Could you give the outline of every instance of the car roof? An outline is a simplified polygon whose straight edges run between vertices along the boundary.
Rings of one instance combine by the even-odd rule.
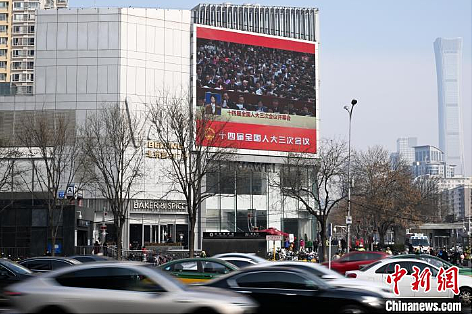
[[[419,263],[419,259],[413,258],[394,258],[391,257],[381,260],[382,263],[404,262],[414,262]],[[423,263],[435,268],[438,269],[438,268],[428,262],[424,260],[422,260],[421,263]]]
[[[236,266],[222,259],[214,258],[201,258],[198,257],[194,258],[187,258],[175,260],[173,260],[167,263],[160,266],[161,267],[167,266],[170,265],[177,263],[187,262],[196,261],[201,261],[214,262],[222,264],[234,270],[238,270],[239,268]]]
[[[82,264],[81,262],[75,259],[67,257],[57,256],[40,256],[36,257],[33,257],[24,259],[18,262],[20,263],[20,264],[27,261],[36,260],[59,260],[71,262],[73,264]]]

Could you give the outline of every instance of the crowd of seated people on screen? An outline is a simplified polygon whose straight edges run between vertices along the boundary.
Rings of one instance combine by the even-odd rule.
[[[297,101],[315,102],[315,68],[314,55],[303,53],[263,47],[258,47],[241,44],[199,39],[197,54],[197,88],[203,88],[232,91],[244,94],[248,93],[256,95],[277,97]]]

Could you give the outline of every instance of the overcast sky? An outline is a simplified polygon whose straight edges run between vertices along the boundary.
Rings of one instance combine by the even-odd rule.
[[[251,3],[286,6],[315,7],[320,8],[320,37],[319,73],[321,82],[320,89],[320,137],[348,139],[348,115],[343,108],[354,98],[358,100],[352,119],[352,143],[354,148],[364,150],[371,146],[381,145],[390,151],[396,151],[396,139],[400,137],[418,137],[418,145],[430,144],[438,147],[438,109],[435,62],[433,43],[437,37],[451,38],[463,37],[463,80],[461,89],[466,175],[471,176],[472,169],[472,0],[320,0],[304,1],[300,0],[272,1],[228,1],[234,4]],[[154,7],[174,9],[191,9],[198,1],[97,0],[69,0],[69,7]],[[203,3],[222,3],[227,1],[222,0]]]

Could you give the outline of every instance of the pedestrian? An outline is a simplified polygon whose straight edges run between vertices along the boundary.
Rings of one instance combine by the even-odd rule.
[[[98,255],[98,254],[100,251],[100,245],[98,241],[95,241],[94,246],[94,250],[93,248],[94,254],[94,255]]]
[[[287,236],[285,239],[284,248],[287,250],[289,247],[290,246],[289,239]]]
[[[305,251],[305,241],[302,237],[300,240],[300,249],[301,251]]]
[[[106,256],[107,256],[108,252],[108,250],[107,246],[108,246],[106,242],[107,241],[104,241],[103,246],[103,255]]]
[[[393,255],[392,250],[391,252],[390,247],[387,247],[386,252],[386,254],[391,255]]]
[[[309,252],[312,252],[313,248],[313,242],[309,239],[307,242],[307,247]]]

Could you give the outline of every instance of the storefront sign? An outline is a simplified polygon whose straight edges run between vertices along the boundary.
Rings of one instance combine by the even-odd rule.
[[[149,158],[162,159],[178,159],[181,157],[182,147],[179,143],[168,143],[168,144],[151,140],[146,143],[145,157]],[[173,152],[169,152],[170,149]]]
[[[145,212],[166,213],[187,213],[186,203],[183,201],[158,200],[137,200],[132,202],[132,207],[131,212]]]
[[[239,239],[258,238],[265,238],[266,233],[262,232],[204,232],[202,237],[209,239]]]

